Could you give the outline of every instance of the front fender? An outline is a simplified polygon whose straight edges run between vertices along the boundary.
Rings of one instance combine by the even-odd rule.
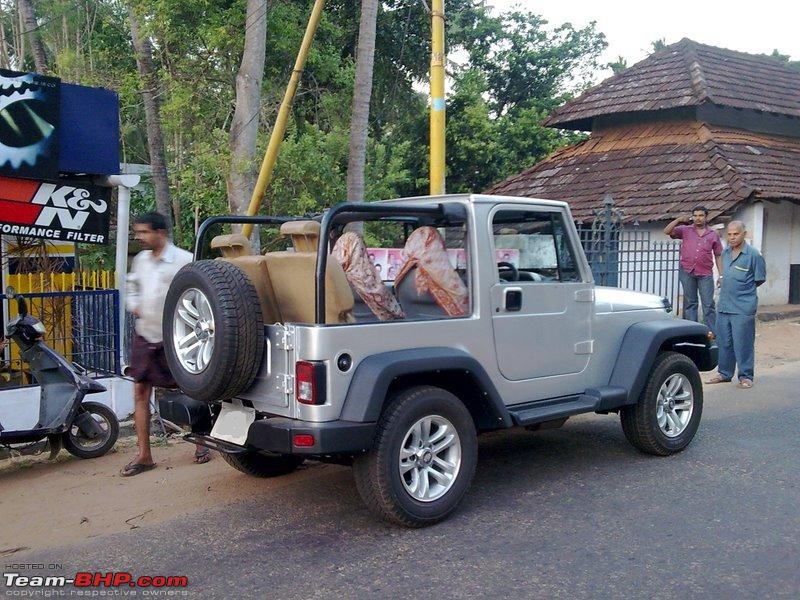
[[[482,366],[474,357],[462,350],[445,347],[431,347],[394,351],[372,355],[361,362],[357,367],[347,393],[340,419],[345,421],[362,422],[373,422],[378,420],[392,382],[399,377],[417,374],[460,371],[474,383],[480,393],[483,406],[489,413],[496,427],[510,427],[513,423],[511,417],[494,385]]]
[[[710,344],[708,337],[709,330],[705,325],[681,319],[666,319],[636,323],[629,327],[624,336],[618,356],[610,378],[609,385],[628,389],[626,404],[635,404],[640,396],[658,353],[665,350],[677,351],[687,355],[701,371],[713,370],[717,365],[717,347]]]

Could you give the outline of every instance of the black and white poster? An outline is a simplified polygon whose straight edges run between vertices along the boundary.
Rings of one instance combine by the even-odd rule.
[[[59,147],[60,79],[32,73],[21,73],[0,69],[0,175],[33,179],[57,179],[59,172]]]

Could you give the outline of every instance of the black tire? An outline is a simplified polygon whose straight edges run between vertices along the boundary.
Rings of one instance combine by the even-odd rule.
[[[703,406],[703,389],[699,371],[691,359],[680,353],[670,351],[659,354],[655,360],[645,386],[636,404],[622,408],[620,412],[620,418],[624,434],[632,445],[643,452],[655,455],[665,456],[679,452],[686,448],[692,440],[700,424]],[[660,388],[670,376],[678,373],[683,374],[692,388],[693,406],[689,421],[681,433],[674,437],[669,437],[659,426],[657,417]]]
[[[211,260],[202,260],[185,265],[176,275],[171,284],[165,300],[163,334],[165,353],[169,367],[175,380],[184,393],[194,399],[206,402],[217,402],[231,398],[248,388],[255,378],[261,365],[264,352],[264,323],[257,291],[245,273],[235,265],[225,261]],[[214,345],[207,365],[200,371],[195,373],[185,368],[178,356],[173,342],[177,305],[183,293],[191,289],[196,289],[203,293],[208,300],[214,320]]]
[[[471,484],[477,461],[477,438],[475,426],[469,411],[457,397],[444,389],[428,386],[420,386],[407,389],[395,396],[385,408],[380,418],[373,449],[353,460],[353,470],[357,488],[364,502],[372,512],[382,519],[407,527],[422,527],[442,521],[455,510]],[[423,502],[413,497],[404,485],[399,467],[400,451],[406,435],[417,422],[427,417],[444,417],[452,424],[460,439],[461,463],[450,488],[438,499]]]
[[[304,458],[299,456],[287,455],[268,456],[257,452],[250,452],[231,454],[222,452],[221,454],[224,460],[231,466],[244,473],[252,476],[265,478],[279,476],[288,474],[294,471],[304,462]]]
[[[105,405],[95,402],[83,402],[81,406],[83,410],[87,411],[94,416],[99,417],[98,421],[105,425],[105,435],[93,440],[85,437],[76,425],[72,425],[62,436],[63,447],[70,453],[78,458],[87,459],[96,458],[104,455],[114,447],[119,434],[119,422],[114,412]]]

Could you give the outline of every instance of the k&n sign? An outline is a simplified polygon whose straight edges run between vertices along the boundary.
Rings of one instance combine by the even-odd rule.
[[[0,177],[0,234],[45,238],[59,241],[104,244],[108,243],[109,222],[110,188],[89,185],[64,179],[57,182],[44,182]]]

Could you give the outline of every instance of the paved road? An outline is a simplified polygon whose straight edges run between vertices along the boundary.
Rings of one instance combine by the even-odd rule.
[[[797,437],[800,420],[800,362],[766,371],[749,392],[728,385],[708,388],[703,422],[694,443],[680,455],[661,459],[641,455],[628,446],[615,417],[594,415],[573,419],[561,430],[536,433],[515,430],[481,437],[480,460],[474,484],[459,513],[443,524],[423,530],[402,530],[374,521],[360,503],[348,468],[314,464],[315,477],[286,476],[284,485],[266,497],[242,498],[240,503],[182,517],[158,529],[139,529],[77,546],[14,557],[15,562],[63,563],[65,572],[125,570],[137,575],[188,575],[192,598],[420,598],[516,597],[557,598],[799,598],[800,592],[800,446]]]

